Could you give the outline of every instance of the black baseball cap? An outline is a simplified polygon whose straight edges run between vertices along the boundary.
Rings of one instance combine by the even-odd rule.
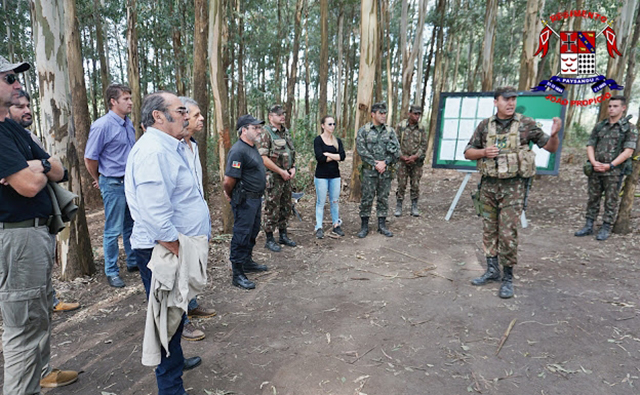
[[[249,114],[247,114],[239,117],[237,121],[236,130],[238,130],[243,127],[249,125],[261,125],[265,124],[265,121],[261,120],[255,118]]]

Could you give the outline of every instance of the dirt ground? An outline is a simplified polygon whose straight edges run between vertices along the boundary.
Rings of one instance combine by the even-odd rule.
[[[264,236],[260,234],[254,257],[271,268],[266,274],[248,276],[257,282],[257,289],[246,292],[231,285],[227,264],[228,242],[222,236],[211,242],[208,290],[198,299],[202,305],[215,308],[218,316],[195,322],[208,336],[200,342],[182,342],[186,356],[201,355],[204,364],[183,375],[188,394],[300,395],[481,394],[640,394],[640,322],[638,300],[640,269],[640,201],[636,199],[632,223],[635,232],[626,236],[614,235],[606,242],[572,236],[582,225],[586,199],[586,179],[580,172],[581,155],[562,154],[573,163],[563,162],[559,176],[538,178],[532,187],[527,215],[529,227],[520,231],[519,263],[515,270],[515,297],[506,301],[497,297],[498,283],[476,288],[469,283],[485,270],[481,242],[481,221],[475,214],[469,197],[479,178],[474,174],[450,222],[443,219],[464,176],[456,171],[424,169],[420,205],[422,217],[389,217],[393,239],[374,233],[362,240],[354,236],[359,229],[358,204],[345,201],[348,191],[343,191],[341,210],[346,238],[317,240],[313,235],[315,198],[312,187],[298,206],[304,221],[291,220],[290,235],[300,245],[274,254],[263,248]],[[119,291],[107,286],[102,267],[102,213],[96,212],[89,217],[99,275],[68,283],[54,282],[62,300],[81,302],[83,308],[75,312],[54,314],[52,366],[82,371],[78,382],[68,387],[42,391],[47,394],[156,394],[157,390],[153,370],[140,364],[146,304],[138,273],[123,273],[127,287]],[[211,207],[215,233],[220,226],[217,207]],[[501,350],[498,346],[510,323],[514,324]],[[325,212],[325,231],[330,227],[328,208]]]

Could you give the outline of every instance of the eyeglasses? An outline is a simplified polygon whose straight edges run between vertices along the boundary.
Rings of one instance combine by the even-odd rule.
[[[334,126],[337,124],[335,123],[329,123],[326,125],[330,126]]]
[[[4,76],[3,79],[7,84],[12,85],[17,81],[18,81],[18,75],[16,74],[8,74]]]
[[[261,125],[251,125],[247,127],[250,130],[262,130],[263,128],[263,126]]]

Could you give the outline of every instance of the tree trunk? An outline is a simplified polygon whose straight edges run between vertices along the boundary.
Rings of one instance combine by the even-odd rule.
[[[631,41],[629,45],[631,49],[628,60],[627,67],[627,73],[625,78],[625,82],[624,86],[627,87],[624,91],[624,94],[627,99],[627,103],[630,103],[630,98],[631,92],[636,75],[635,74],[635,70],[637,45],[640,37],[640,7],[636,12],[636,17],[635,24]]]
[[[297,0],[296,5],[294,31],[294,37],[292,53],[291,69],[287,83],[286,122],[286,127],[291,129],[291,123],[294,118],[294,114],[292,112],[295,99],[295,87],[297,79],[298,65],[297,67],[300,43],[301,27],[301,21],[304,4],[304,0]]]
[[[178,96],[186,96],[186,87],[184,82],[185,74],[185,57],[182,48],[182,34],[181,36],[182,27],[175,24],[172,27],[172,41],[173,51],[175,55],[173,59],[175,68],[175,76],[176,92]],[[178,10],[174,8],[173,0],[170,0],[169,14],[173,17],[180,15],[181,19],[183,16],[183,11],[184,7],[181,6],[182,2],[177,2],[178,6]]]
[[[426,87],[427,87],[431,69],[431,65],[433,57],[434,50],[434,46],[437,39],[437,33],[440,27],[434,26],[432,30],[432,34],[430,42],[430,47],[428,57],[427,55],[426,70],[424,76],[422,85],[422,89],[421,102],[423,106],[426,104]]]
[[[408,110],[411,93],[412,82],[414,71],[415,61],[419,51],[418,47],[422,46],[422,33],[424,29],[426,12],[426,0],[420,0],[419,5],[419,16],[413,44],[411,49],[408,48],[406,42],[406,35],[408,31],[406,17],[407,19],[405,6],[408,0],[403,0],[402,20],[401,37],[402,41],[400,49],[402,52],[402,63],[403,67],[402,74],[402,99],[400,111],[400,116],[406,114]]]
[[[632,173],[626,177],[619,209],[618,212],[618,216],[613,228],[613,233],[623,234],[627,234],[632,231],[630,218],[636,189],[640,175],[640,160],[633,160],[633,166]],[[640,155],[640,135],[637,142],[637,147],[634,153],[633,157],[636,157]],[[636,125],[640,127],[640,118]]]
[[[209,185],[209,178],[207,160],[209,128],[208,116],[209,104],[209,99],[207,79],[207,59],[208,37],[208,4],[207,0],[195,0],[194,7],[194,12],[195,16],[194,27],[193,66],[193,81],[192,88],[194,100],[198,102],[201,112],[204,117],[204,126],[201,132],[197,132],[194,136],[198,144],[199,156],[202,168],[203,185]],[[204,187],[205,199],[209,199],[209,192],[207,187]]]
[[[373,85],[375,78],[376,58],[378,45],[376,41],[378,37],[377,28],[378,24],[377,17],[377,4],[376,0],[361,0],[360,51],[360,62],[358,78],[357,113],[355,121],[354,146],[357,135],[357,131],[366,121],[370,114]],[[349,199],[352,201],[360,201],[362,194],[361,190],[360,171],[361,159],[355,150],[353,155],[353,159],[350,190],[351,192]]]
[[[223,19],[223,0],[211,0],[210,4],[209,25],[209,57],[211,85],[214,103],[216,128],[218,138],[219,182],[223,181],[227,158],[227,154],[231,147],[231,143],[230,132],[228,123],[227,88],[224,80],[225,74],[223,67],[223,52],[225,44],[223,32],[225,22]],[[231,233],[233,224],[233,218],[230,206],[220,193],[220,203],[223,209],[223,233]]]
[[[336,122],[338,135],[344,136],[344,126],[342,123],[341,113],[343,104],[343,82],[342,84],[344,55],[343,51],[344,35],[344,10],[341,9],[339,13],[338,20],[337,49],[338,53],[336,86],[335,103],[335,109],[333,112]]]
[[[443,63],[442,59],[443,55],[444,26],[445,22],[444,16],[446,8],[446,0],[438,0],[437,8],[436,12],[438,16],[438,20],[439,28],[437,34],[437,39],[436,56],[434,68],[434,73],[432,85],[433,97],[432,96],[431,108],[428,144],[426,157],[428,162],[431,160],[435,135],[439,105],[440,93],[442,89],[443,77],[442,79],[443,67]]]
[[[320,16],[321,38],[321,43],[319,65],[319,91],[318,112],[318,116],[322,117],[327,114],[327,96],[328,74],[328,41],[329,43],[328,34],[328,0],[320,0]]]
[[[498,2],[497,0],[487,0],[487,3],[484,23],[485,27],[484,41],[482,53],[482,91],[488,92],[493,90],[493,68],[494,48],[497,24]]]
[[[519,82],[518,89],[522,91],[530,90],[536,83],[535,79],[537,74],[537,59],[534,55],[538,41],[541,24],[539,16],[539,12],[544,9],[544,0],[528,0],[525,13],[525,20],[523,30],[523,46],[520,63]]]
[[[387,26],[384,21],[388,18],[391,11],[389,8],[388,0],[377,0],[378,6],[378,13],[377,17],[379,21],[381,28],[378,29],[378,34],[377,43],[378,47],[377,49],[379,56],[377,56],[375,75],[373,102],[380,102],[387,101],[387,107],[389,111],[393,108],[388,102],[390,98],[383,96],[383,71],[383,58],[389,57],[388,53],[385,57],[384,50],[384,44],[383,40],[385,31]],[[387,119],[389,122],[391,118],[388,113]]]
[[[102,16],[102,7],[100,4],[100,0],[94,0],[94,16],[96,32],[97,51],[99,55],[100,65],[100,69],[102,88],[101,92],[104,99],[105,95],[105,91],[110,82],[109,73],[109,69],[107,61],[107,50],[105,47],[103,37],[103,29],[101,20]],[[108,104],[105,99],[105,109],[109,108]]]
[[[83,92],[75,92],[78,107],[84,106],[83,110],[76,113],[81,127],[88,127],[89,122],[79,37],[75,12],[75,3],[70,0],[63,1],[53,0],[43,1],[35,0],[31,4],[34,44],[36,51],[37,70],[40,83],[41,112],[49,115],[42,118],[44,137],[50,154],[60,159],[69,172],[69,186],[71,191],[79,196],[79,209],[76,218],[57,237],[57,254],[62,272],[61,279],[70,280],[82,275],[92,275],[95,271],[93,257],[84,210],[78,153],[76,149],[77,143],[71,111],[71,95],[69,83],[69,73],[74,84],[81,83],[82,87],[72,86],[77,90]],[[69,69],[67,65],[67,51],[71,51],[69,55],[73,68]],[[84,101],[80,98],[84,94]]]
[[[244,12],[241,8],[242,1],[238,1],[237,7],[238,21],[238,65],[237,63],[238,73],[237,98],[237,113],[238,117],[247,113],[247,107],[244,81],[245,77],[244,70]]]
[[[631,40],[631,34],[638,0],[625,0],[623,5],[620,7],[618,16],[615,22],[615,30],[617,39],[618,47],[622,56],[616,56],[616,58],[608,58],[606,78],[613,79],[620,84],[624,77],[624,69],[627,62],[627,58],[631,52],[633,52],[628,44]],[[608,101],[601,101],[598,120],[603,119],[607,116]],[[624,87],[630,92],[632,87]],[[617,92],[612,92],[612,95],[620,94]],[[607,87],[602,93],[608,91]]]
[[[392,74],[391,62],[392,52],[390,32],[390,20],[393,14],[393,10],[389,8],[389,1],[385,0],[383,3],[383,7],[389,12],[383,12],[382,15],[385,25],[386,57],[385,55],[386,61],[387,89],[387,94],[388,110],[387,119],[391,125],[396,125],[393,122],[394,112],[394,96]],[[380,53],[382,53],[381,49]],[[379,77],[380,81],[381,77]]]
[[[309,44],[309,29],[308,25],[309,15],[309,7],[305,7],[305,116],[308,117],[310,116],[310,79]]]
[[[136,131],[136,138],[138,138],[143,134],[140,125],[141,96],[140,91],[139,58],[137,32],[136,26],[137,22],[136,0],[128,0],[127,11],[127,30],[128,52],[128,68],[129,86],[131,89],[131,96],[133,104],[133,109],[130,115],[131,119]]]

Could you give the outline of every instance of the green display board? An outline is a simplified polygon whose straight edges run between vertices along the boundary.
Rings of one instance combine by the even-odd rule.
[[[492,116],[495,112],[493,92],[475,93],[441,93],[434,147],[433,168],[442,168],[468,170],[476,170],[476,162],[464,159],[464,150],[478,125],[481,121]],[[564,119],[565,107],[546,99],[549,93],[518,92],[516,111],[532,118],[541,125],[541,129],[547,134],[551,134],[552,120],[554,116]],[[558,133],[561,143],[556,153],[550,153],[534,144],[532,148],[536,155],[537,174],[550,175],[557,175],[558,171],[564,127]]]

